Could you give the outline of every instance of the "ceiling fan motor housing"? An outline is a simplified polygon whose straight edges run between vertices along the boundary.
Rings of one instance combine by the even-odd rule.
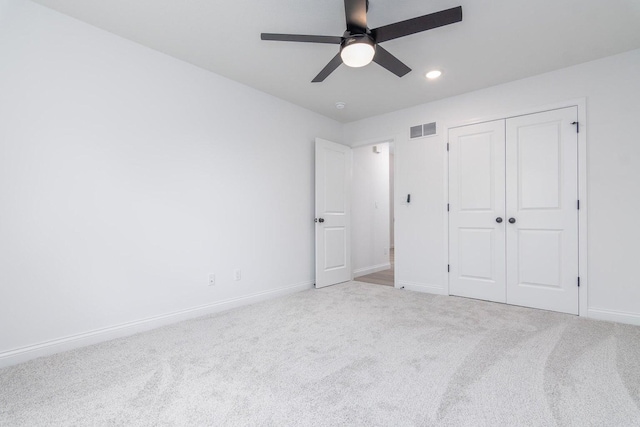
[[[341,45],[341,50],[350,45],[356,43],[365,43],[371,45],[375,48],[376,44],[374,39],[368,34],[350,34],[344,36]]]

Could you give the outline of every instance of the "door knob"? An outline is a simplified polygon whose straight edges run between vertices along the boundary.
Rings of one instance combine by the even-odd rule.
[[[513,218],[509,218],[509,223],[514,224],[516,221],[516,219],[512,217]]]
[[[314,221],[322,223],[326,221],[322,218],[318,218],[320,219],[317,219]]]
[[[504,220],[500,217],[497,217],[496,220],[497,223],[502,223],[503,221]]]

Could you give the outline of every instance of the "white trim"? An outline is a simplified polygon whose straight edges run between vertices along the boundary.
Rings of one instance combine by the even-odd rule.
[[[640,314],[616,311],[594,308],[589,308],[587,313],[587,317],[594,319],[601,320],[623,323],[640,326]]]
[[[554,110],[575,106],[577,106],[579,111],[579,118],[585,121],[586,126],[586,113],[583,118],[580,111],[585,108],[587,98],[583,97],[560,102],[551,103],[535,107],[519,109],[514,111],[490,115],[483,117],[458,121],[451,124],[447,125],[447,137],[449,129],[459,127],[493,121],[500,120]],[[580,126],[582,130],[582,122]]]
[[[396,281],[396,285],[401,288],[408,290],[426,293],[442,295],[448,295],[448,290],[440,286],[433,284],[425,284],[403,281]]]
[[[382,271],[387,270],[391,268],[391,264],[389,262],[381,264],[380,264],[363,268],[357,269],[353,271],[353,277],[355,278],[366,275]]]
[[[401,286],[398,284],[397,255],[395,252],[396,230],[395,218],[397,217],[397,205],[396,200],[398,193],[397,189],[398,175],[398,171],[397,164],[398,160],[397,151],[399,147],[400,140],[398,136],[393,139],[390,143],[393,147],[394,151],[393,156],[393,182],[394,186],[393,191],[392,207],[393,215],[394,239],[392,243],[394,251],[394,288],[399,289]]]
[[[367,146],[385,143],[394,143],[398,138],[394,136],[389,136],[387,137],[375,138],[371,138],[364,140],[359,141],[349,145],[352,148],[358,148]]]
[[[450,295],[450,273],[449,269],[450,263],[450,253],[449,249],[450,241],[449,243],[450,235],[449,212],[448,207],[450,203],[449,196],[449,150],[447,149],[449,142],[449,134],[451,128],[447,127],[446,130],[446,135],[444,139],[443,152],[444,172],[443,187],[444,185],[443,191],[445,202],[443,208],[444,222],[443,220],[444,228],[444,255],[447,265],[447,270],[444,283],[445,295]],[[443,265],[442,267],[444,272],[445,265]]]
[[[588,127],[586,105],[586,98],[582,98],[574,102],[578,109],[578,121],[579,125],[578,140],[578,198],[580,201],[580,209],[578,213],[579,267],[578,274],[580,278],[579,301],[579,316],[588,316],[589,305],[588,304],[588,247],[588,214],[587,169],[588,165],[587,154],[587,133]]]
[[[38,357],[45,356],[135,334],[182,321],[247,305],[313,288],[313,282],[303,282],[297,284],[240,297],[228,299],[187,309],[104,328],[35,344],[7,351],[0,353],[0,368],[18,364]]]

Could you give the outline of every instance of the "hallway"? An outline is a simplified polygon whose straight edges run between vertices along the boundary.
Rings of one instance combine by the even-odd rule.
[[[394,264],[395,264],[394,248],[391,248],[389,252],[389,256],[391,268],[389,269],[355,278],[356,281],[369,283],[376,284],[393,287],[395,282],[394,278],[395,274]]]

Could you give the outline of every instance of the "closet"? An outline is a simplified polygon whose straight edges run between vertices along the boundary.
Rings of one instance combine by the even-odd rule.
[[[453,128],[449,130],[449,294],[575,314],[578,310],[578,169],[577,106]]]

